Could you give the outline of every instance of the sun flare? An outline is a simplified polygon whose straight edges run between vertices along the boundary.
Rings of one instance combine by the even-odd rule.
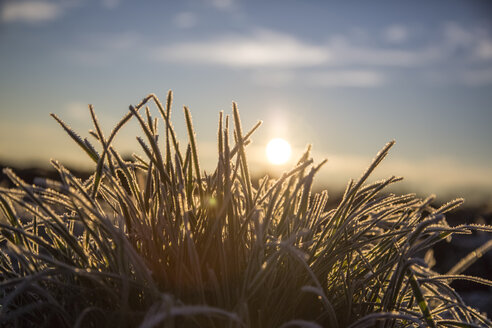
[[[276,138],[271,140],[267,145],[266,150],[267,157],[269,161],[273,164],[278,165],[286,163],[289,159],[291,154],[291,147],[289,143],[285,140],[281,138]]]

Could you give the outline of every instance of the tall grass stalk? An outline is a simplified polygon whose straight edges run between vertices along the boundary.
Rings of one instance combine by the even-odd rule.
[[[462,203],[460,198],[436,209],[431,204],[434,198],[420,199],[413,194],[399,195],[383,193],[386,187],[402,179],[395,177],[367,184],[368,177],[388,153],[394,142],[387,143],[360,178],[349,183],[342,199],[335,209],[326,209],[327,191],[312,195],[311,188],[316,173],[325,162],[314,165],[308,148],[294,168],[277,179],[262,177],[256,189],[252,183],[246,155],[250,138],[259,123],[244,135],[237,106],[233,105],[233,119],[219,113],[217,168],[211,174],[201,171],[197,144],[190,111],[184,107],[189,142],[181,149],[171,121],[172,95],[169,91],[165,107],[153,93],[131,108],[106,138],[91,105],[90,112],[94,127],[90,134],[100,146],[82,138],[57,116],[52,116],[95,163],[94,175],[82,182],[59,162],[51,161],[62,182],[46,180],[34,185],[25,184],[10,168],[4,171],[17,187],[10,189],[0,188],[0,206],[4,220],[0,225],[0,326],[151,327],[466,327],[491,326],[491,322],[485,315],[466,305],[449,284],[456,279],[465,279],[491,286],[490,280],[458,274],[475,259],[470,255],[446,275],[437,274],[418,256],[437,243],[456,234],[470,234],[473,230],[492,231],[491,226],[465,225],[449,227],[443,214]],[[135,156],[125,161],[112,144],[118,132],[132,117],[137,120],[144,134],[137,139],[146,157]],[[152,116],[150,107],[157,106],[161,120]],[[159,132],[158,123],[164,123],[164,132]],[[488,243],[481,251],[491,249]]]

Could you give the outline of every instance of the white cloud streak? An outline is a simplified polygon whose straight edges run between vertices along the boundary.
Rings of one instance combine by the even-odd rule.
[[[51,21],[62,15],[63,11],[62,6],[58,3],[43,1],[19,1],[15,2],[5,2],[2,8],[1,17],[1,21],[9,23],[13,22],[36,23],[47,21]]]
[[[476,48],[475,54],[478,59],[487,60],[492,60],[492,39],[483,39],[485,40],[480,40]]]
[[[401,25],[393,25],[386,28],[383,34],[386,41],[390,43],[402,43],[408,39],[409,33],[407,28]]]
[[[312,73],[306,76],[306,84],[323,87],[374,87],[382,85],[386,79],[382,73],[376,71],[366,70],[331,70],[333,71],[328,71]]]
[[[464,26],[452,22],[443,26],[434,39],[417,46],[409,43],[409,36],[415,34],[408,27],[401,25],[391,25],[384,29],[381,40],[388,43],[383,47],[375,39],[362,41],[348,34],[335,36],[322,43],[313,43],[292,35],[263,29],[243,34],[232,34],[207,40],[180,42],[156,48],[152,51],[152,58],[159,61],[186,64],[220,66],[255,70],[252,75],[254,81],[261,85],[280,86],[290,84],[293,80],[310,85],[329,87],[372,87],[384,84],[388,79],[389,68],[401,68],[430,69],[436,64],[449,66],[446,75],[462,76],[449,82],[466,84],[472,86],[490,84],[489,70],[469,71],[477,62],[486,68],[492,59],[492,39],[487,30],[474,26]],[[319,69],[317,73],[302,72],[302,68]]]
[[[444,55],[439,48],[432,46],[421,49],[410,50],[404,49],[374,47],[360,46],[354,45],[347,42],[340,42],[338,41],[329,45],[329,48],[333,54],[333,58],[331,64],[335,66],[348,65],[381,66],[379,67],[416,67],[426,65],[441,59]]]
[[[191,12],[179,12],[174,18],[174,23],[178,28],[185,29],[191,28],[197,25],[197,20],[196,15]]]
[[[228,10],[234,7],[235,3],[235,1],[233,0],[207,0],[208,3],[217,9],[222,10]]]
[[[454,22],[450,22],[445,25],[443,33],[446,41],[447,45],[452,46],[468,46],[475,42],[477,36],[476,32],[465,28],[458,24]]]
[[[36,0],[12,0],[10,1],[5,1],[0,9],[0,21],[7,23],[12,23],[16,22],[32,24],[53,21],[59,18],[68,10],[83,5],[86,1],[58,1]],[[105,9],[115,9],[121,4],[121,0],[101,0],[100,3]]]
[[[345,38],[339,37],[325,44],[312,44],[290,35],[266,30],[260,30],[246,36],[232,35],[216,39],[202,41],[180,42],[162,47],[153,52],[154,58],[158,60],[188,64],[197,64],[218,65],[242,68],[259,68],[264,67],[275,68],[330,67],[337,67],[353,65],[392,67],[413,67],[422,66],[442,59],[446,54],[439,47],[431,46],[420,49],[410,50],[364,46],[355,45]]]
[[[107,35],[91,41],[85,48],[70,51],[70,59],[89,65],[108,65],[116,58],[121,58],[123,50],[137,48],[149,59],[167,64],[174,64],[234,68],[248,70],[253,83],[264,86],[279,87],[295,83],[309,86],[330,87],[375,87],[387,84],[394,73],[393,68],[413,69],[421,74],[423,81],[440,84],[458,84],[476,86],[492,84],[491,72],[492,48],[492,39],[486,30],[471,26],[465,27],[455,23],[449,23],[442,28],[434,42],[423,43],[418,46],[409,44],[408,37],[410,28],[398,25],[389,26],[384,30],[391,42],[385,45],[381,45],[381,34],[379,40],[369,39],[360,40],[349,35],[333,37],[321,43],[316,43],[285,33],[262,29],[213,37],[208,39],[175,42],[160,46],[138,34],[126,32],[119,35]],[[196,24],[195,14],[188,12],[180,12],[175,17],[174,24],[180,28],[190,28]],[[444,69],[435,69],[435,63]]]
[[[328,61],[330,56],[323,48],[305,43],[291,36],[269,31],[261,30],[250,36],[231,36],[209,41],[179,43],[157,49],[154,55],[156,59],[160,60],[183,63],[225,65],[225,66],[245,68],[270,67],[305,67],[322,65]]]
[[[253,81],[259,85],[271,87],[282,87],[294,83],[294,82],[308,86],[327,88],[347,87],[352,88],[360,88],[377,87],[383,85],[387,80],[386,75],[381,72],[374,70],[340,69],[333,69],[329,70],[323,69],[322,71],[310,72],[301,72],[290,70],[279,70],[257,71],[252,74]]]
[[[111,33],[107,34],[101,34],[86,41],[83,48],[70,48],[61,50],[61,54],[63,57],[71,62],[75,62],[86,66],[99,67],[110,65],[116,60],[127,54],[133,49],[140,47],[144,47],[141,42],[142,38],[140,34],[133,32],[124,32],[119,34],[115,34]]]
[[[113,9],[117,8],[120,4],[121,1],[119,0],[102,0],[101,3],[103,6],[104,7],[108,9]]]

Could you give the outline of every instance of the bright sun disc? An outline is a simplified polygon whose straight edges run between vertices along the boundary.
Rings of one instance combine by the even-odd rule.
[[[289,160],[291,153],[291,147],[289,143],[285,140],[280,138],[276,138],[271,140],[268,144],[266,148],[266,152],[268,160],[273,164],[278,165],[283,164]]]

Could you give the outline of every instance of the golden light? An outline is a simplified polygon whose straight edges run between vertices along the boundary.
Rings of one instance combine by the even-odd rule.
[[[289,143],[285,140],[281,138],[277,138],[270,140],[266,148],[266,154],[269,161],[273,164],[278,165],[286,163],[289,159],[291,154],[291,147]]]

